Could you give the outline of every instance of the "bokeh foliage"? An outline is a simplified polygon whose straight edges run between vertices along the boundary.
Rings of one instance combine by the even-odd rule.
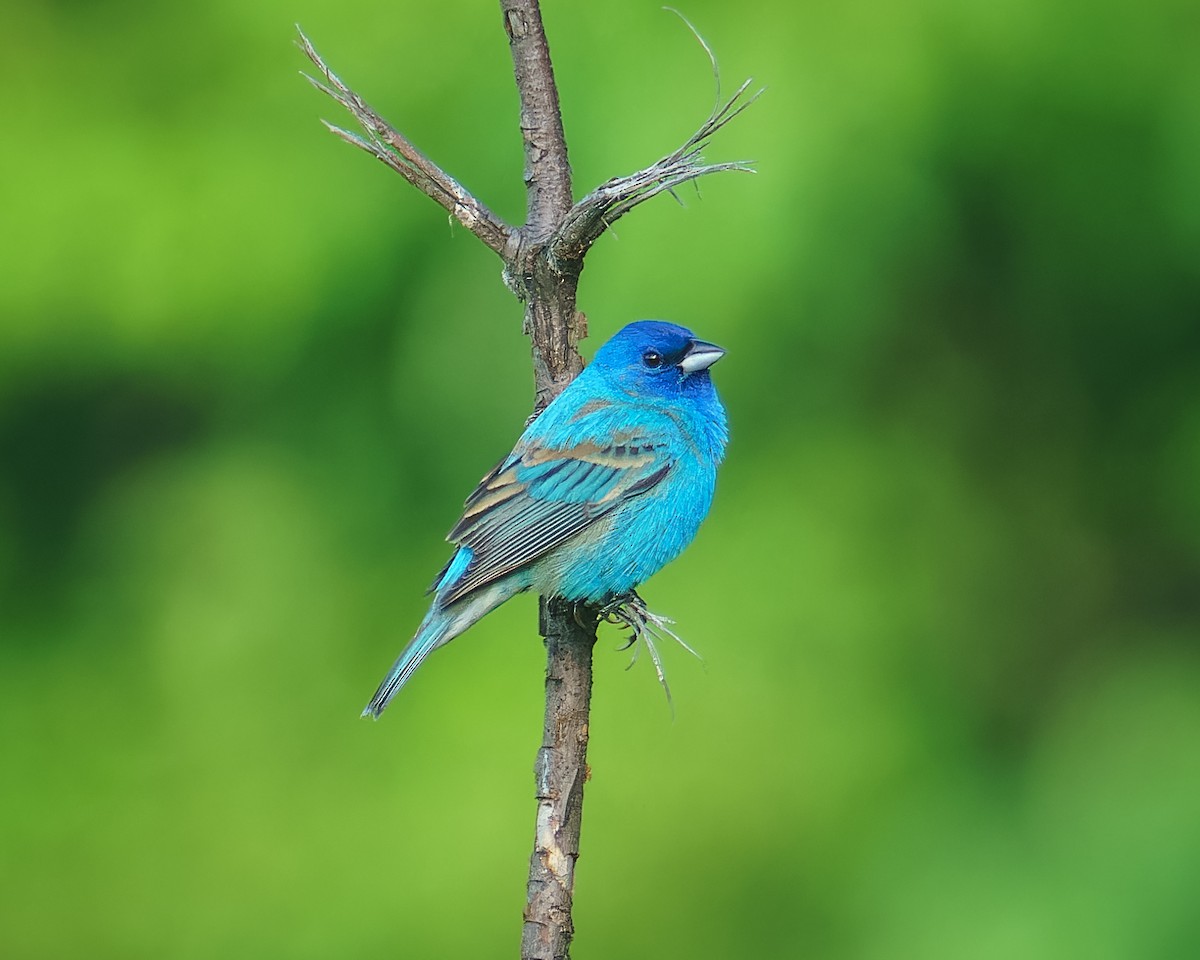
[[[1200,59],[1194,2],[734,3],[700,0],[685,9],[721,55],[726,87],[752,72],[769,92],[713,146],[712,158],[757,160],[758,176],[726,175],[641,208],[592,251],[580,294],[596,340],[637,316],[677,319],[730,349],[717,371],[734,434],[713,515],[691,550],[644,591],[707,660],[667,651],[678,716],[672,723],[647,661],[626,674],[611,631],[599,645],[589,793],[578,892],[576,957],[1177,958],[1200,955]],[[354,717],[417,621],[462,495],[517,435],[531,399],[527,346],[493,256],[387,171],[322,132],[316,117],[342,118],[300,79],[290,26],[297,19],[350,83],[506,218],[521,216],[521,159],[508,57],[494,4],[56,3],[12,0],[3,7],[0,290],[0,951],[5,958],[514,956],[533,816],[530,769],[540,727],[542,659],[532,599],[514,602],[434,658],[376,726]],[[658,4],[546,2],[578,192],[667,152],[703,118],[713,96],[703,51]]]

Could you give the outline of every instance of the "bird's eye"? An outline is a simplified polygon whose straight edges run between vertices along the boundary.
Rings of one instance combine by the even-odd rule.
[[[646,366],[650,368],[657,368],[663,363],[663,355],[652,349],[646,351],[643,355],[643,361]]]

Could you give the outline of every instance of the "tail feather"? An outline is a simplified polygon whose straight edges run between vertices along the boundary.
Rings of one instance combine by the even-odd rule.
[[[395,695],[408,680],[432,650],[436,648],[450,625],[451,618],[435,607],[430,610],[417,633],[395,662],[360,716],[377,719]]]
[[[524,588],[512,578],[505,578],[444,608],[435,599],[417,632],[396,661],[360,716],[377,719],[395,696],[432,651],[452,640],[488,613]]]

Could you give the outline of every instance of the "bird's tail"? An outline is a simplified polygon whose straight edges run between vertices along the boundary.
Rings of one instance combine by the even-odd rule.
[[[377,719],[393,698],[432,651],[452,640],[488,613],[520,591],[522,587],[510,578],[505,578],[444,607],[435,599],[415,635],[396,661],[363,711],[362,716]]]

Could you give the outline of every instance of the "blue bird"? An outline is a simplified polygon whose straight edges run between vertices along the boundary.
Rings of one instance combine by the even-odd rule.
[[[723,356],[723,349],[695,337],[689,329],[658,320],[629,323],[598,350],[591,364],[529,424],[510,454],[485,476],[467,500],[462,517],[446,538],[458,547],[430,589],[434,599],[417,632],[384,679],[362,715],[377,718],[426,657],[513,596],[527,590],[598,605],[631,596],[635,588],[679,554],[694,537],[712,502],[717,468],[727,441],[726,414],[710,378],[709,367]]]

